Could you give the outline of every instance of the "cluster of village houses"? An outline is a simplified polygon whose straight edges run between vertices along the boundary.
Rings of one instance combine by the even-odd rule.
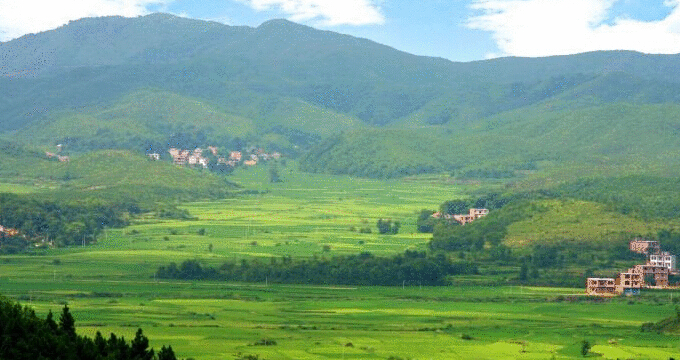
[[[281,154],[277,152],[269,153],[260,148],[250,147],[245,152],[237,151],[230,151],[228,155],[222,156],[219,152],[217,147],[209,145],[207,150],[217,159],[217,164],[224,164],[228,166],[235,167],[241,165],[250,166],[254,166],[261,162],[265,162],[271,160],[277,160],[281,158]],[[177,165],[200,166],[207,169],[210,160],[203,155],[206,150],[200,148],[196,148],[192,150],[171,148],[168,151],[172,158],[173,163]],[[160,160],[160,154],[156,153],[151,153],[146,155],[153,160]]]
[[[472,222],[489,214],[489,209],[476,208],[469,209],[469,214],[441,214],[441,212],[436,212],[430,216],[434,218],[439,219],[443,218],[449,221],[455,221],[462,225]]]
[[[676,262],[676,256],[661,250],[658,242],[638,238],[629,243],[629,250],[647,255],[648,259],[647,263],[643,264],[639,264],[621,273],[615,278],[588,278],[586,284],[586,293],[590,295],[605,296],[612,296],[624,294],[631,295],[639,294],[641,288],[650,288],[665,289],[670,288],[672,284],[669,283],[669,275],[677,275]]]

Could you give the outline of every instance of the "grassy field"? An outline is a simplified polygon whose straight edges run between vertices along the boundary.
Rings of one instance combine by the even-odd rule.
[[[429,235],[415,232],[416,213],[423,208],[435,209],[443,201],[464,196],[480,186],[451,184],[438,177],[388,181],[298,173],[291,166],[279,168],[283,183],[269,184],[266,166],[237,172],[232,180],[249,186],[252,194],[219,201],[196,202],[183,205],[196,220],[161,220],[143,217],[125,229],[108,229],[95,245],[48,250],[34,255],[0,256],[0,293],[34,307],[42,316],[50,309],[55,313],[68,302],[82,333],[111,332],[131,338],[138,327],[142,327],[156,349],[170,343],[180,357],[201,360],[228,359],[250,354],[266,359],[564,359],[580,358],[580,342],[586,339],[595,345],[591,352],[602,354],[602,358],[666,359],[680,355],[680,336],[639,332],[641,323],[674,316],[674,301],[680,292],[647,293],[638,298],[597,302],[584,298],[582,289],[499,286],[468,286],[475,278],[459,277],[451,287],[421,287],[329,287],[271,284],[242,284],[211,282],[161,281],[152,277],[158,266],[195,258],[209,264],[219,264],[226,259],[291,255],[295,257],[328,256],[366,251],[384,255],[425,248]],[[402,227],[398,235],[378,235],[374,224],[380,217],[401,221]],[[3,185],[2,189],[25,193],[32,188]],[[253,345],[264,339],[275,339],[277,346]],[[364,235],[357,230],[369,226],[374,232]],[[567,211],[555,204],[551,212]],[[601,213],[586,207],[585,214]]]

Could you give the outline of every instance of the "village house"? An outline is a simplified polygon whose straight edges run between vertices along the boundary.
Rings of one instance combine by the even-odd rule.
[[[230,160],[239,161],[241,161],[242,157],[242,153],[239,151],[231,151],[229,156]]]
[[[244,161],[244,165],[249,166],[253,166],[257,165],[257,161],[255,160],[246,160],[248,161]]]
[[[484,216],[488,215],[489,211],[488,209],[478,209],[472,208],[474,209],[469,209],[469,214],[453,214],[455,215],[446,214],[442,215],[441,212],[436,212],[430,216],[437,219],[444,217],[445,220],[452,220],[457,222],[462,225],[472,222]]]
[[[468,223],[470,223],[478,219],[487,215],[488,215],[488,209],[478,209],[472,208],[474,209],[470,209],[468,214],[464,215],[453,215],[453,219],[462,225],[464,225]]]
[[[5,226],[0,225],[0,234],[2,234],[6,236],[15,236],[19,234],[19,231],[15,229],[9,228],[3,227]]]
[[[173,160],[173,164],[180,165],[185,165],[189,160],[190,154],[189,150],[183,150],[174,148],[170,148],[168,151],[170,154]]]
[[[660,247],[658,241],[651,241],[640,238],[637,238],[629,243],[629,249],[634,252],[644,254],[655,254],[660,252]]]
[[[156,153],[149,153],[147,155],[150,160],[156,161],[160,160],[160,154]]]

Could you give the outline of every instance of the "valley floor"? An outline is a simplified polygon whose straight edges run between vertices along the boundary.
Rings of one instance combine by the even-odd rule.
[[[0,293],[34,308],[43,317],[50,309],[56,314],[67,302],[76,320],[78,329],[85,334],[113,332],[131,339],[140,326],[156,348],[170,344],[180,357],[200,360],[229,359],[258,354],[260,359],[556,359],[581,358],[581,341],[586,340],[593,344],[590,355],[601,354],[602,358],[664,359],[680,357],[680,336],[641,332],[641,324],[674,316],[680,291],[648,292],[639,297],[602,300],[585,297],[583,289],[506,286],[473,286],[474,278],[458,277],[450,287],[419,287],[415,282],[401,287],[343,287],[158,280],[153,275],[159,266],[194,258],[215,266],[226,260],[250,258],[330,256],[368,251],[381,255],[398,254],[407,249],[425,250],[430,235],[415,232],[415,219],[421,208],[436,209],[443,201],[465,195],[473,185],[450,184],[434,179],[420,179],[416,182],[367,180],[296,173],[283,169],[284,184],[266,183],[266,168],[237,174],[241,183],[249,183],[260,193],[221,201],[191,203],[184,206],[196,220],[163,220],[147,217],[124,229],[108,229],[95,245],[46,250],[34,255],[0,255]],[[378,218],[390,218],[403,223],[398,235],[378,235],[374,227]],[[357,231],[364,226],[374,229],[368,234]],[[272,339],[277,345],[256,345]]]

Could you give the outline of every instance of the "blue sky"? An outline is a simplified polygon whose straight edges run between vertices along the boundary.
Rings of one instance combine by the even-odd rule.
[[[634,50],[646,53],[680,53],[680,0],[423,0],[419,2],[408,0],[51,0],[0,0],[0,41],[7,41],[25,34],[48,30],[83,17],[117,15],[133,17],[159,11],[186,17],[216,21],[231,25],[257,26],[268,19],[283,18],[317,28],[367,38],[413,54],[442,57],[455,61],[469,61],[506,56],[534,57],[569,54],[598,50]]]

